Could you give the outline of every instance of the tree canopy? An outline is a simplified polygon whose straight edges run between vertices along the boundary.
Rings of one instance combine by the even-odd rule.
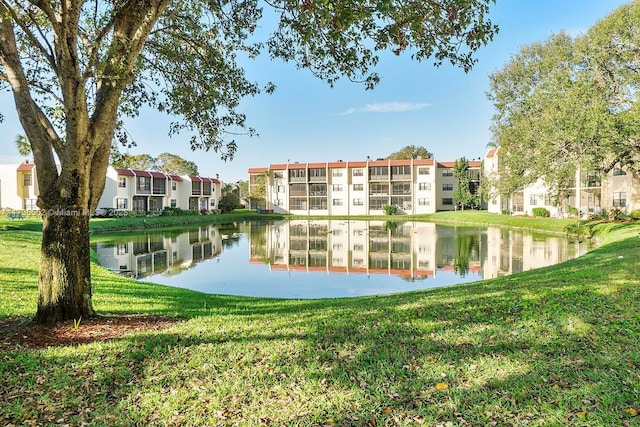
[[[127,1],[69,0],[61,2],[25,0],[0,0],[0,89],[11,88],[19,119],[32,148],[40,193],[37,204],[45,212],[92,212],[102,196],[113,138],[126,143],[126,133],[120,129],[124,117],[135,117],[145,104],[179,118],[168,126],[170,134],[189,131],[191,147],[218,151],[224,159],[234,156],[237,134],[254,134],[239,106],[243,98],[274,90],[272,83],[249,81],[241,64],[262,53],[293,63],[332,85],[341,77],[364,83],[366,88],[373,88],[379,80],[375,70],[381,52],[405,53],[419,61],[431,58],[438,65],[447,61],[468,71],[475,63],[474,52],[492,39],[498,28],[486,17],[493,0],[437,0],[426,2],[341,0],[326,2],[278,0],[263,2],[256,0],[188,1],[154,0]],[[88,215],[63,216],[55,215],[44,217],[37,321],[46,322],[92,316]],[[278,19],[272,34],[260,41],[254,32],[260,25],[264,7]]]
[[[415,159],[419,158],[428,159],[433,158],[433,154],[429,150],[421,146],[409,145],[404,147],[398,151],[391,154],[386,157],[385,160],[404,160]]]
[[[496,110],[492,127],[495,142],[500,146],[500,161],[502,168],[497,186],[502,195],[541,179],[559,195],[568,180],[573,178],[577,168],[591,168],[606,172],[618,164],[637,172],[640,150],[640,106],[637,101],[640,85],[640,1],[634,1],[621,7],[597,23],[584,34],[575,38],[565,33],[554,34],[544,41],[523,47],[502,69],[490,76],[491,89],[488,95]]]

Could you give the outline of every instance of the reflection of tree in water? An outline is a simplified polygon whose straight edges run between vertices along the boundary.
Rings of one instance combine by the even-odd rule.
[[[455,238],[456,248],[456,257],[453,265],[454,271],[463,277],[469,272],[469,264],[471,259],[478,259],[479,242],[478,235],[474,234],[461,233],[457,233]]]
[[[250,252],[252,257],[266,261],[268,260],[267,253],[268,255],[267,240],[267,225],[273,225],[273,221],[263,222],[251,221],[249,231]]]

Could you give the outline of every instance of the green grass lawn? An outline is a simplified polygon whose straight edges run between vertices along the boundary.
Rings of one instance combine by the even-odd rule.
[[[31,425],[288,425],[385,426],[389,425],[498,426],[638,426],[640,405],[640,226],[629,224],[600,224],[602,245],[588,254],[564,264],[502,278],[445,288],[385,296],[318,300],[279,300],[218,296],[132,281],[93,265],[94,305],[100,313],[114,315],[142,313],[178,316],[185,319],[169,329],[130,334],[119,340],[39,350],[0,349],[0,424]],[[39,233],[28,229],[0,231],[0,317],[30,316],[35,312]],[[459,217],[472,223],[466,212]]]

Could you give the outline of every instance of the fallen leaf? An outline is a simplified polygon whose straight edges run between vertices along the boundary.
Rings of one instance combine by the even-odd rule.
[[[440,382],[442,383],[437,383],[435,387],[438,390],[444,390],[449,388],[447,387],[449,387],[447,383],[444,383]]]
[[[634,417],[638,415],[638,411],[634,408],[627,408],[623,409],[623,412],[629,415]]]
[[[391,407],[387,407],[382,411],[384,415],[385,414],[388,414],[392,412],[392,411]]]

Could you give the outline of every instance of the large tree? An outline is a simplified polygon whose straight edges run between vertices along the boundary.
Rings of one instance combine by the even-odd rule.
[[[573,179],[577,168],[590,168],[606,172],[618,164],[637,171],[640,151],[640,105],[638,99],[640,82],[640,1],[635,1],[621,7],[589,29],[586,34],[574,38],[564,33],[554,34],[546,40],[522,48],[503,68],[490,77],[491,90],[488,95],[497,110],[493,120],[493,132],[495,140],[499,145],[501,167],[495,187],[501,194],[508,194],[541,178],[557,197],[561,196],[569,181]]]
[[[305,0],[274,0],[261,3],[257,0],[185,1],[155,0],[123,1],[59,0],[0,0],[0,82],[12,88],[18,117],[32,147],[40,192],[37,204],[44,211],[37,322],[93,316],[89,250],[89,217],[103,192],[112,139],[124,115],[135,116],[144,103],[181,118],[170,126],[170,134],[183,130],[192,131],[191,147],[218,150],[224,158],[232,156],[236,146],[232,135],[253,132],[237,108],[241,99],[261,92],[261,85],[248,81],[238,61],[256,57],[264,48],[271,57],[294,62],[332,85],[341,75],[372,88],[379,80],[373,68],[378,61],[378,51],[408,52],[417,60],[433,58],[438,65],[446,60],[469,71],[474,62],[473,53],[490,40],[498,29],[486,18],[491,0],[437,0],[426,2],[341,0],[320,2]],[[264,5],[274,12],[279,22],[265,43],[255,42],[254,30],[258,27]],[[272,91],[274,85],[267,84],[263,90]]]
[[[458,204],[463,211],[465,208],[476,209],[480,207],[480,195],[478,191],[479,189],[474,187],[470,177],[469,164],[468,160],[464,157],[456,160],[453,169],[453,173],[457,180],[456,189],[454,193],[454,201]]]
[[[416,159],[420,158],[427,159],[433,158],[433,154],[425,147],[412,145],[408,145],[393,153],[389,155],[384,159],[389,160],[405,160]]]

